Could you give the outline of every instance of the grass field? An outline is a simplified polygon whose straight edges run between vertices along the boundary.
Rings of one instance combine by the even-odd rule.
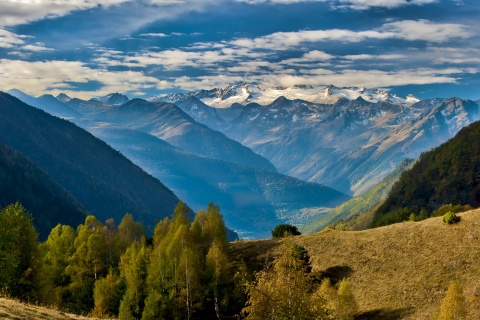
[[[469,302],[470,319],[480,319],[480,209],[459,214],[462,219],[460,223],[453,225],[444,224],[441,217],[433,218],[419,222],[406,222],[364,231],[340,231],[328,229],[312,235],[295,237],[283,240],[272,240],[241,242],[234,244],[231,255],[236,260],[242,259],[258,269],[280,251],[283,243],[297,243],[303,245],[309,252],[314,270],[338,279],[345,277],[349,279],[360,307],[361,319],[430,319],[436,313],[449,285],[452,280],[459,281]]]
[[[10,299],[0,297],[0,319],[28,320],[36,320],[40,319],[51,320],[70,319],[74,320],[87,319],[94,319],[66,313],[42,307],[27,304]]]

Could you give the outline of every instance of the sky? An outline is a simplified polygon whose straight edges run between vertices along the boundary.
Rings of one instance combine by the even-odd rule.
[[[0,0],[0,90],[18,89],[34,96],[64,92],[71,96],[86,99],[114,92],[124,93],[131,97],[145,97],[170,92],[182,92],[219,87],[245,82],[265,88],[276,86],[311,85],[325,85],[385,88],[401,95],[413,94],[419,98],[450,97],[455,96],[466,99],[480,100],[480,1],[476,0],[136,0]]]

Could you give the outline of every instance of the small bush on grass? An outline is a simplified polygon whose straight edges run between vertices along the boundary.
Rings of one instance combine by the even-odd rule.
[[[456,214],[451,211],[448,211],[443,217],[443,222],[449,224],[454,224],[459,222],[460,221],[460,217],[456,215]]]

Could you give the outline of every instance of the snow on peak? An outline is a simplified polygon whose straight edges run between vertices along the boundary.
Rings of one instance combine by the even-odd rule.
[[[297,85],[290,87],[278,86],[265,89],[245,83],[240,84],[230,85],[224,88],[217,88],[210,90],[202,90],[197,92],[169,94],[162,95],[148,99],[150,101],[161,101],[174,103],[181,100],[184,100],[191,96],[195,96],[207,105],[218,108],[227,108],[234,104],[246,105],[250,103],[257,103],[261,105],[268,105],[280,97],[284,97],[290,100],[302,100],[314,103],[325,104],[335,104],[339,99],[355,100],[361,97],[363,100],[374,103],[382,101],[405,105],[410,105],[420,100],[411,95],[404,97],[390,93],[384,89],[372,89],[361,87],[337,87],[333,85],[325,86]]]

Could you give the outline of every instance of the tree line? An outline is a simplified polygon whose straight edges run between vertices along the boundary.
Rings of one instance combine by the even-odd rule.
[[[183,202],[179,202],[171,216],[157,223],[152,237],[147,239],[144,227],[128,213],[117,226],[112,218],[102,223],[93,216],[89,216],[75,229],[67,225],[58,225],[52,229],[46,241],[40,243],[30,215],[23,206],[17,203],[0,210],[0,293],[26,301],[54,307],[61,310],[102,318],[115,317],[122,319],[265,319],[273,316],[278,319],[352,319],[358,308],[347,281],[343,281],[335,287],[327,280],[318,279],[312,269],[307,251],[299,245],[288,246],[279,257],[263,270],[253,273],[244,262],[234,262],[229,260],[226,230],[220,208],[212,203],[204,210],[200,210],[192,221],[188,219],[189,209]]]

